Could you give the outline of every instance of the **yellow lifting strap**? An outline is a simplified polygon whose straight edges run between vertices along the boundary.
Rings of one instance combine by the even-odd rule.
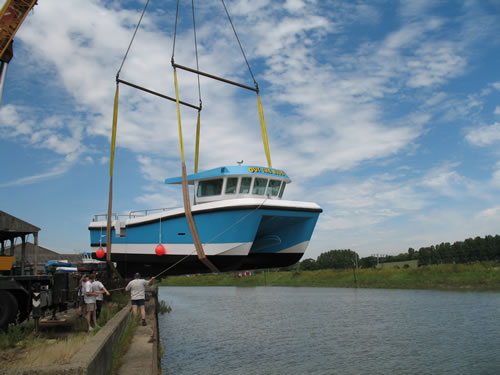
[[[195,157],[195,163],[194,172],[197,173],[198,171],[199,152],[200,134],[200,111],[198,111],[197,123],[196,134],[196,138]]]
[[[266,127],[264,116],[263,109],[260,97],[261,96],[257,93],[258,108],[260,121],[262,136],[266,156],[269,169],[273,167],[272,166],[270,152]]]
[[[178,123],[180,146],[182,170],[182,185],[185,214],[186,220],[188,224],[199,260],[207,266],[212,272],[216,273],[220,272],[206,256],[192,215],[190,202],[186,168],[185,161],[183,141],[179,98],[178,81],[175,66],[174,68],[174,77],[176,96],[177,113],[178,117]]]
[[[110,177],[114,176],[113,175],[114,163],[114,158],[116,142],[117,123],[118,113],[119,91],[119,85],[117,82],[114,100],[114,107],[113,118],[112,131],[111,146],[110,167]]]
[[[182,132],[181,118],[180,109],[179,97],[178,84],[176,70],[175,68],[173,69],[174,73],[174,79],[176,95],[176,105],[177,109],[178,127],[179,136],[180,148],[180,154],[182,163],[185,163],[185,158],[183,141]]]
[[[108,266],[112,271],[114,275],[120,279],[122,279],[121,276],[114,266],[114,265],[111,261],[111,227],[112,205],[113,177],[114,161],[114,157],[116,144],[117,122],[118,114],[119,92],[119,84],[117,81],[114,102],[113,118],[112,131],[111,144],[110,167],[110,179],[109,186],[108,209],[107,220],[106,243],[106,259]]]

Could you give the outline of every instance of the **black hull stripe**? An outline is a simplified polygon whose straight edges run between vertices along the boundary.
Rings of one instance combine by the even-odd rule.
[[[129,255],[125,256],[117,254],[112,254],[112,261],[116,262],[118,270],[123,277],[131,277],[137,272],[141,273],[141,277],[148,277],[155,276],[162,273],[160,277],[172,275],[194,274],[201,273],[212,273],[195,255],[186,258],[166,272],[162,272],[185,257],[170,255],[161,256],[151,255]],[[287,267],[299,261],[303,254],[301,253],[282,253],[280,254],[255,254],[244,257],[242,256],[208,256],[207,258],[222,272],[233,272],[247,270]]]

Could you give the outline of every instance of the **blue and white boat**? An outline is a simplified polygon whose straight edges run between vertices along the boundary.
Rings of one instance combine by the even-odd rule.
[[[206,257],[220,272],[252,269],[282,267],[296,263],[302,256],[308,245],[318,218],[322,210],[316,203],[282,200],[285,188],[291,181],[283,170],[254,166],[238,166],[221,167],[187,176],[188,183],[194,186],[194,200],[191,210]],[[136,211],[125,217],[115,216],[112,222],[112,245],[111,260],[116,263],[118,271],[124,276],[130,276],[137,271],[145,275],[155,275],[164,271],[163,275],[174,275],[212,272],[198,258],[183,208]],[[106,242],[107,215],[97,215],[89,225],[91,244],[94,253]],[[167,252],[161,256],[156,255],[155,249],[160,241]],[[164,180],[169,184],[181,184],[182,177]]]

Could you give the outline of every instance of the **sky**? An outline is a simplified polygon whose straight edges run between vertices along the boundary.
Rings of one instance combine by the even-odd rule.
[[[397,254],[435,244],[500,233],[500,2],[496,0],[431,1],[361,0],[309,1],[225,0],[259,88],[267,126],[273,167],[285,170],[292,180],[283,199],[316,202],[324,209],[303,259],[315,257],[331,249],[351,249],[363,257],[375,254]],[[39,245],[64,253],[89,251],[88,225],[94,215],[106,213],[108,201],[110,146],[115,80],[144,6],[145,1],[91,0],[40,0],[16,34],[13,58],[9,64],[0,112],[0,209],[40,227]],[[124,213],[139,209],[183,206],[180,186],[166,186],[163,179],[181,175],[176,104],[120,84],[117,142],[113,186],[113,212]],[[201,77],[201,122],[200,171],[241,161],[248,165],[267,165],[261,137],[256,93]],[[175,96],[172,58],[176,2],[151,0],[122,68],[119,78],[170,96]],[[252,86],[253,81],[219,0],[195,1],[196,34],[200,70]],[[196,68],[191,1],[180,1],[174,61],[181,65]],[[189,107],[180,108],[188,173],[193,172],[197,112]],[[178,70],[180,100],[198,105],[197,75]]]

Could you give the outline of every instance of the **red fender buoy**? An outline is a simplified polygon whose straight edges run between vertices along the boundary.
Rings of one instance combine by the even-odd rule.
[[[102,258],[106,255],[106,251],[104,249],[100,248],[96,251],[96,256],[100,259]]]
[[[158,244],[155,249],[155,253],[159,256],[162,256],[166,254],[166,250],[164,246],[160,244]]]

